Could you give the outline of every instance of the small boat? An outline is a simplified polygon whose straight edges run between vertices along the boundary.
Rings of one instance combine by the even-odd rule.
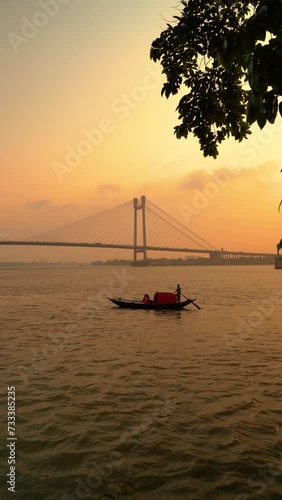
[[[135,309],[141,309],[152,310],[150,309],[159,310],[180,310],[182,309],[191,303],[197,307],[194,303],[196,299],[188,299],[188,297],[185,301],[177,302],[176,299],[176,295],[171,293],[164,293],[156,292],[153,300],[148,300],[146,293],[143,300],[129,300],[118,298],[120,299],[107,298],[116,305],[122,308]]]
[[[173,304],[157,304],[153,302],[147,303],[142,301],[126,299],[119,299],[107,298],[111,301],[118,306],[122,308],[135,309],[146,309],[165,310],[163,309],[170,310],[178,310],[182,309],[188,305],[195,302],[196,299],[188,299],[181,302],[177,302]]]

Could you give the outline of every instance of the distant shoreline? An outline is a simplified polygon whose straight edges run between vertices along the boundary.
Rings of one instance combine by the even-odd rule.
[[[44,262],[46,263],[40,262],[0,262],[0,269],[3,268],[20,268],[24,267],[35,268],[44,268],[65,267],[73,268],[82,267],[91,267],[91,263],[68,262]]]
[[[20,262],[15,261],[7,262],[0,262],[0,269],[11,268],[61,268],[96,267],[132,267],[132,260],[118,259],[113,259],[111,260],[104,261],[80,262],[48,262],[44,261]],[[148,259],[147,263],[147,267],[158,267],[179,266],[183,267],[192,266],[212,266],[208,258],[203,258],[171,259],[159,258],[161,259]],[[228,259],[223,260],[219,267],[229,265],[274,265],[274,258],[270,257],[266,258],[250,258]]]

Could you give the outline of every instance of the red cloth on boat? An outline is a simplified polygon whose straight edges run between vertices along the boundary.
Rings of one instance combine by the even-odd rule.
[[[166,304],[175,304],[176,302],[176,294],[172,293],[158,292],[156,292],[154,298],[154,303],[163,305]]]

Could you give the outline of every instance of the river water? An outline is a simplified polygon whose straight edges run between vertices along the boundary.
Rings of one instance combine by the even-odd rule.
[[[0,419],[1,435],[1,471],[0,498],[27,500],[93,500],[103,493],[116,493],[122,481],[133,484],[137,499],[247,500],[252,499],[282,499],[282,383],[281,370],[282,348],[282,272],[270,266],[228,266],[220,267],[110,268],[79,267],[75,268],[1,269],[0,311],[1,327],[0,347],[1,395]],[[142,298],[145,292],[153,296],[155,291],[171,291],[181,283],[183,294],[196,299],[201,311],[192,306],[182,311],[135,311],[118,309],[107,300],[107,296]],[[14,386],[16,391],[16,493],[9,492],[6,474],[10,472],[7,421],[7,386]]]

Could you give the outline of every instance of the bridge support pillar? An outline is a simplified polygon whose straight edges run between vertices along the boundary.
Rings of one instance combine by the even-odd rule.
[[[133,199],[134,213],[134,242],[133,259],[132,266],[144,266],[148,265],[147,254],[146,228],[146,215],[145,211],[146,203],[146,198],[143,194],[141,197],[141,204],[138,203],[138,199],[136,198]],[[138,210],[142,210],[142,232],[143,244],[140,246],[138,246]],[[137,256],[139,252],[143,254],[143,259],[138,260]]]
[[[209,255],[210,265],[221,265],[222,261],[222,252],[220,251],[211,251]]]

